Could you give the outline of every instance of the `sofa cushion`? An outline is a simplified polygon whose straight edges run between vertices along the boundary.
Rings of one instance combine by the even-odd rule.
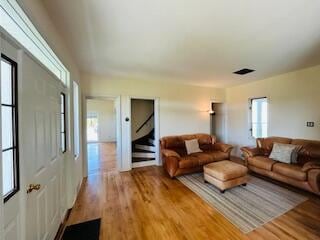
[[[310,161],[303,165],[302,170],[302,171],[306,172],[313,169],[320,169],[320,161]]]
[[[277,162],[267,157],[261,156],[256,156],[254,157],[249,157],[248,160],[249,165],[251,165],[261,169],[269,170],[270,171],[272,170],[272,166]]]
[[[292,144],[298,145],[302,146],[302,147],[298,154],[298,163],[299,165],[303,165],[308,162],[311,161],[320,160],[320,141],[313,140],[295,139],[292,142]]]
[[[255,141],[257,141],[257,146],[265,153],[263,154],[268,156],[270,154],[273,147],[273,145],[276,141],[276,143],[289,144],[292,142],[292,139],[288,138],[278,137],[270,137],[266,138],[259,138]]]
[[[190,135],[170,136],[161,138],[160,142],[161,146],[161,148],[168,149],[181,148],[185,148],[185,140],[187,140],[198,139],[199,145],[202,150],[206,149],[212,145],[212,137],[208,134],[188,134]]]
[[[307,180],[307,176],[306,172],[303,172],[301,167],[296,165],[289,164],[283,163],[275,163],[273,167],[273,172],[286,176],[290,178],[295,179],[301,181],[305,181]]]
[[[188,156],[181,157],[180,161],[179,162],[179,168],[191,168],[198,167],[199,165],[199,159],[197,157],[188,155]]]
[[[212,151],[206,151],[205,154],[210,155],[212,157],[212,161],[218,161],[225,160],[229,159],[229,157],[228,153],[225,153],[225,152],[210,150]]]
[[[186,148],[171,148],[168,150],[171,150],[177,153],[181,156],[186,156],[187,154],[186,150],[184,149]]]
[[[199,166],[200,164],[201,166],[212,162],[214,161],[213,157],[211,155],[201,152],[199,153],[194,153],[189,156],[191,156],[197,158],[199,162]]]

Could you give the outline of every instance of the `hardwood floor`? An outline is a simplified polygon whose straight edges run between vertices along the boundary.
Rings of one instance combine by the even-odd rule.
[[[102,218],[100,239],[228,239],[265,239],[269,240],[276,239],[320,239],[320,198],[307,194],[309,199],[287,213],[246,235],[241,232],[216,210],[211,207],[177,180],[173,180],[168,177],[161,167],[154,166],[136,169],[129,172],[119,173],[113,168],[108,169],[107,167],[100,168],[100,174],[92,174],[84,181],[75,205],[68,220],[68,225],[77,223],[97,218]],[[107,154],[101,154],[102,161],[115,163],[115,155],[107,155],[108,150],[112,146],[102,145],[103,151]]]
[[[115,142],[112,142],[108,143],[88,143],[87,146],[88,154],[89,158],[88,167],[88,173],[89,175],[94,174],[99,174],[104,172],[116,170],[116,144]]]

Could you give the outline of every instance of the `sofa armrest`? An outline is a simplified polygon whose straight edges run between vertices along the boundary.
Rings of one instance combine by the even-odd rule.
[[[315,169],[320,169],[320,161],[311,161],[306,163],[305,163],[302,168],[302,171],[307,172],[310,170]]]
[[[246,159],[249,157],[252,157],[260,155],[261,153],[260,149],[255,147],[242,147],[241,150],[243,154]]]
[[[213,149],[219,151],[221,151],[225,153],[230,153],[233,148],[233,146],[228,144],[220,143],[214,143],[213,145]]]
[[[175,175],[175,174],[179,167],[180,155],[176,152],[172,150],[168,149],[162,149],[161,151],[163,159],[163,166],[170,176],[172,179]]]
[[[308,180],[309,184],[314,192],[319,195],[320,195],[320,169],[310,169],[308,172]]]
[[[162,149],[161,152],[163,155],[163,156],[168,157],[176,157],[180,158],[180,155],[176,152],[172,150],[166,149]]]

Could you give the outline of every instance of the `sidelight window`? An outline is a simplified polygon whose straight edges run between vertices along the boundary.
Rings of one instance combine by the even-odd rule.
[[[2,160],[3,192],[3,197],[5,202],[11,198],[19,189],[18,145],[18,122],[17,99],[17,63],[9,58],[2,54],[1,57],[1,130],[2,134],[1,139]]]
[[[60,94],[61,102],[61,149],[62,153],[65,153],[67,149],[66,140],[66,97],[64,93],[62,93]]]

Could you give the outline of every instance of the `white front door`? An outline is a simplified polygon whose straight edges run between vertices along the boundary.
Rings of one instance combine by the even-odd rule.
[[[27,191],[25,202],[25,231],[27,240],[36,240],[53,239],[58,229],[60,222],[60,183],[62,158],[59,146],[60,144],[60,95],[61,85],[56,79],[41,66],[24,53],[22,63],[22,75],[20,101],[21,110],[20,119],[20,158],[25,170],[24,186],[20,186],[22,191]],[[32,190],[32,183],[34,186]]]

